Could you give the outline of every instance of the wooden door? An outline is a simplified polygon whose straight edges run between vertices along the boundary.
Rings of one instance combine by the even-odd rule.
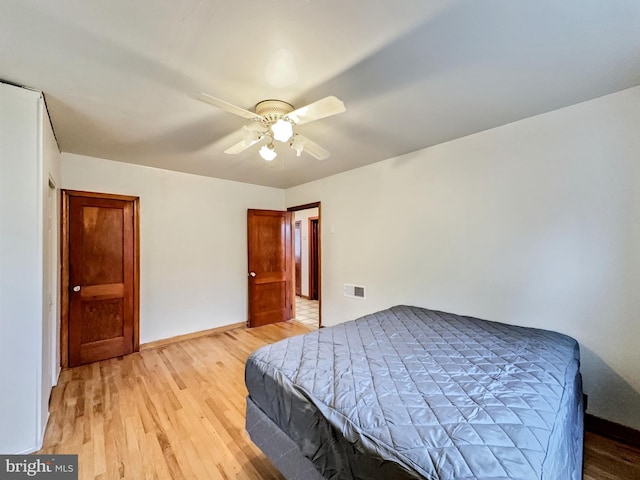
[[[295,221],[294,249],[295,275],[295,296],[301,296],[302,269],[301,260],[301,221]]]
[[[138,350],[138,319],[137,198],[84,192],[65,192],[66,236],[62,260],[66,263],[62,286],[67,289],[67,330],[68,366],[75,366],[128,354]]]
[[[309,217],[309,234],[308,232],[309,239],[309,300],[318,300],[319,298],[318,292],[319,278],[319,256],[318,237],[319,239],[318,230],[318,217]]]
[[[293,277],[291,268],[292,260],[292,212],[264,210],[248,210],[248,326],[253,327],[290,320],[293,316],[292,295],[293,291],[292,284]]]

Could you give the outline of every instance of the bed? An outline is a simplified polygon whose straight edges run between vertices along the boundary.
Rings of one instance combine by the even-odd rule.
[[[251,354],[246,364],[245,379],[248,391],[246,428],[253,441],[260,447],[287,479],[463,479],[490,480],[582,479],[583,412],[578,343],[570,337],[550,331],[520,327],[411,306],[397,306],[352,321],[291,338],[261,348]]]

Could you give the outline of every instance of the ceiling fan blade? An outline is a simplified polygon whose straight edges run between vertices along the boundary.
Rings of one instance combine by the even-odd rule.
[[[303,136],[304,135],[297,134],[295,137],[295,141],[300,143],[303,147],[302,150],[312,156],[318,160],[325,160],[330,156],[330,152],[325,149],[316,143]]]
[[[253,112],[249,111],[220,99],[214,97],[202,92],[195,93],[196,98],[206,103],[210,104],[226,111],[233,114],[237,115],[250,120],[262,120],[262,117]]]
[[[257,140],[251,141],[248,143],[244,140],[241,141],[233,145],[225,150],[224,153],[229,154],[238,154],[242,152],[250,147],[259,141],[259,139]]]
[[[286,115],[290,120],[299,125],[344,112],[346,109],[344,104],[341,100],[334,96],[329,96],[324,98],[303,107],[297,109]]]
[[[245,125],[240,129],[226,136],[219,142],[223,143],[234,141],[240,138],[242,139],[225,150],[224,153],[229,154],[237,154],[242,152],[261,140],[264,136],[264,131],[256,129],[254,125]]]

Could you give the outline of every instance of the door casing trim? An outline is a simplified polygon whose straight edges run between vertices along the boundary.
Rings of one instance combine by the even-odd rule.
[[[133,218],[134,226],[133,231],[134,257],[133,302],[134,306],[133,323],[133,351],[138,352],[140,347],[139,336],[139,284],[140,270],[139,259],[140,255],[139,228],[139,197],[135,196],[68,190],[62,189],[61,194],[61,239],[60,243],[61,267],[60,295],[61,301],[60,324],[60,360],[62,368],[69,368],[69,241],[69,201],[71,197],[83,197],[129,201],[133,203]]]
[[[288,207],[286,211],[294,212],[318,207],[318,216],[317,214],[318,222],[318,283],[317,287],[318,293],[318,317],[319,328],[323,327],[322,320],[322,229],[322,210],[321,201],[311,203]],[[295,299],[295,280],[294,278],[293,294]]]

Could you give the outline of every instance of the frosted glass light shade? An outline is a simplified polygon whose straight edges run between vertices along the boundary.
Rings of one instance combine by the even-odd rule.
[[[274,123],[271,127],[273,134],[273,139],[283,142],[288,142],[293,134],[293,127],[291,123],[281,118]]]
[[[276,158],[277,154],[272,146],[271,146],[264,145],[260,148],[259,153],[262,158],[267,161],[271,161]]]

